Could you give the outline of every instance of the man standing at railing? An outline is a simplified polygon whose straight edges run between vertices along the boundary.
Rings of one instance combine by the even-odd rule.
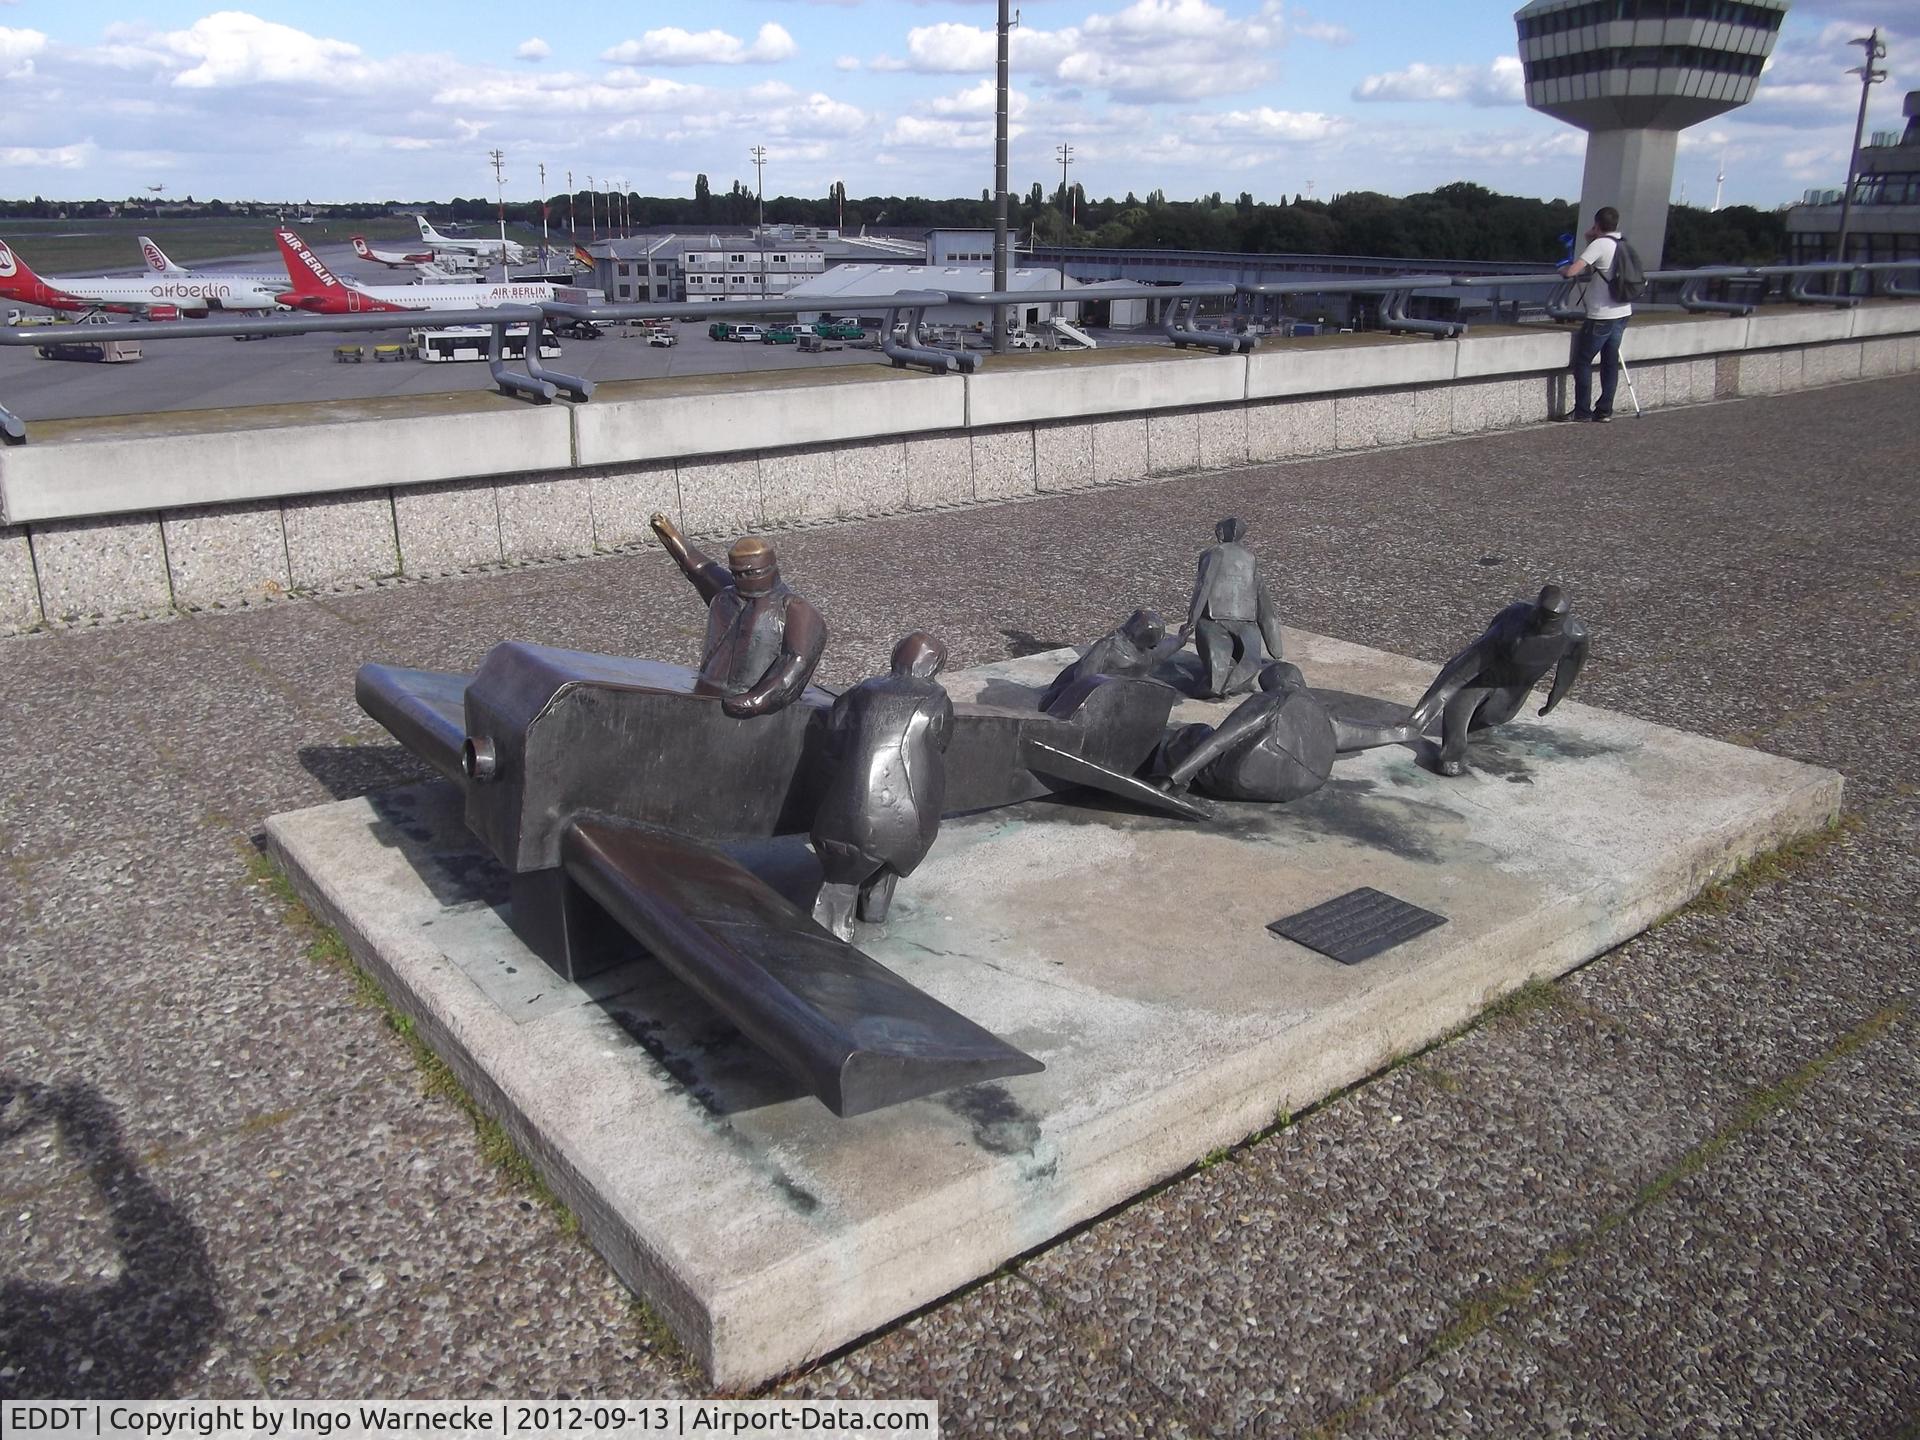
[[[1588,277],[1584,293],[1585,317],[1573,341],[1571,364],[1575,397],[1573,411],[1553,417],[1560,420],[1610,422],[1620,370],[1620,343],[1632,311],[1631,304],[1615,296],[1611,278],[1616,272],[1623,240],[1616,208],[1601,207],[1585,237],[1589,243],[1580,255],[1559,268],[1564,278]],[[1601,384],[1597,405],[1591,401],[1591,367],[1598,356]]]

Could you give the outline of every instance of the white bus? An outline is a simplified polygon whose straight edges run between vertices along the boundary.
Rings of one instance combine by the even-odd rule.
[[[484,361],[488,358],[491,339],[491,326],[457,326],[436,330],[416,329],[409,336],[419,359],[428,362]],[[509,327],[504,337],[502,352],[505,359],[523,359],[527,349],[528,327],[522,324]],[[543,328],[538,354],[542,359],[559,357],[563,352],[552,334]]]

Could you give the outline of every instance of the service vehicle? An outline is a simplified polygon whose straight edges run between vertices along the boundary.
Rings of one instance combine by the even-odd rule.
[[[707,333],[710,339],[718,341],[725,341],[733,338],[733,332],[736,327],[731,322],[723,321],[716,321],[709,324]]]
[[[795,327],[788,325],[770,328],[762,335],[762,343],[771,345],[786,344],[796,344],[802,332]]]
[[[814,323],[812,327],[813,333],[823,339],[846,341],[856,341],[862,339],[864,332],[859,324],[849,321],[839,321],[823,319]]]
[[[668,348],[677,344],[677,338],[672,332],[663,330],[655,330],[647,334],[646,343],[649,347]]]
[[[744,343],[760,342],[764,340],[766,332],[761,326],[753,324],[739,324],[731,327],[731,332],[726,338],[733,342]]]

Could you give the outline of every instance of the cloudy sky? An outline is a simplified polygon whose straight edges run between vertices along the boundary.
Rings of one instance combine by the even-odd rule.
[[[407,5],[356,0],[218,10],[181,0],[0,0],[0,193],[55,198],[126,195],[163,183],[172,195],[334,201],[492,194],[488,149],[505,150],[509,195],[535,196],[542,162],[550,191],[616,180],[644,194],[688,194],[699,171],[718,189],[754,175],[749,150],[767,147],[766,192],[822,195],[838,179],[853,193],[974,194],[992,183],[993,5],[990,0],[702,0],[699,4]],[[1022,0],[1014,45],[1013,186],[1059,182],[1056,145],[1074,147],[1075,177],[1095,196],[1161,188],[1174,198],[1249,190],[1261,199],[1369,188],[1399,195],[1464,178],[1515,194],[1577,196],[1584,137],[1523,107],[1510,6],[1433,0]],[[1705,204],[1724,156],[1727,200],[1770,206],[1843,181],[1858,86],[1844,71],[1861,57],[1844,43],[1876,22],[1889,32],[1891,79],[1876,88],[1869,129],[1899,129],[1904,91],[1920,87],[1920,6],[1913,0],[1798,0],[1755,104],[1685,135],[1676,186]]]

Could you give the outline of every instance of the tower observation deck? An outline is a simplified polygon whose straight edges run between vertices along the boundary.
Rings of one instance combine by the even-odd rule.
[[[1589,131],[1580,207],[1583,224],[1600,206],[1613,205],[1649,269],[1660,264],[1679,131],[1750,101],[1787,9],[1789,0],[1534,0],[1515,14],[1528,106]]]

